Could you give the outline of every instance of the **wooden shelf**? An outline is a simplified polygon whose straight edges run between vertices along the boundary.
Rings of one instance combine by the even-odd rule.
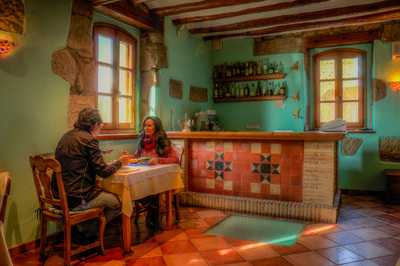
[[[216,103],[231,102],[253,101],[271,101],[280,100],[284,100],[288,97],[285,95],[276,95],[272,96],[254,96],[244,97],[234,98],[236,97],[228,98],[214,98],[214,102]]]
[[[285,78],[285,74],[283,73],[273,73],[275,74],[270,74],[251,76],[241,76],[229,78],[215,79],[214,81],[218,83],[236,82],[245,81],[249,81],[266,80],[283,79]]]

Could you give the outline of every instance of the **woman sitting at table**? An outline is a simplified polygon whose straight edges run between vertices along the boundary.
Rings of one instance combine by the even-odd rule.
[[[167,137],[166,133],[163,128],[161,120],[157,117],[153,116],[148,116],[143,120],[141,132],[139,136],[138,148],[135,154],[135,157],[149,157],[151,158],[148,163],[151,165],[158,164],[167,164],[178,163],[179,161],[177,154],[174,148],[172,147],[171,142]]]
[[[139,137],[138,147],[134,157],[150,157],[149,163],[150,165],[161,164],[167,164],[178,163],[179,161],[177,154],[174,148],[172,147],[171,142],[167,137],[166,133],[163,128],[161,120],[157,117],[153,116],[148,116],[143,120],[141,133]],[[139,201],[142,204],[148,206],[148,212],[146,218],[146,224],[149,229],[154,231],[158,231],[160,226],[159,223],[159,202],[158,195],[154,195],[145,198]]]

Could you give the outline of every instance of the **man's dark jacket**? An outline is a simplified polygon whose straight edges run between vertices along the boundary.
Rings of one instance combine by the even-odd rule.
[[[55,158],[59,161],[62,167],[62,176],[65,189],[68,199],[69,208],[74,208],[83,202],[83,200],[87,202],[95,198],[102,190],[96,187],[96,176],[107,177],[115,173],[121,166],[121,162],[117,161],[111,164],[105,163],[99,145],[99,143],[88,131],[76,128],[66,133],[65,133],[58,143],[55,154]]]

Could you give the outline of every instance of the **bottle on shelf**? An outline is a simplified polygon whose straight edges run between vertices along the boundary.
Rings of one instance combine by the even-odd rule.
[[[261,83],[259,80],[257,83],[256,96],[262,96],[262,88]]]
[[[246,82],[244,89],[244,97],[246,97],[250,96],[250,90],[248,85]]]
[[[267,74],[268,72],[268,59],[265,59],[263,62],[263,74]]]
[[[284,73],[284,67],[282,62],[280,62],[278,68],[278,72],[280,73]]]

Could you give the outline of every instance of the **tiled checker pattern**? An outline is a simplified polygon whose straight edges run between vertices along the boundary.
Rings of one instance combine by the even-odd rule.
[[[119,234],[115,235],[116,239],[113,243],[107,242],[106,256],[95,256],[75,265],[98,266],[115,266],[119,265],[136,266],[209,266],[213,265],[238,266],[320,266],[335,265],[358,266],[394,266],[400,255],[400,205],[385,205],[379,200],[368,197],[354,197],[344,196],[338,224],[313,224],[307,225],[297,243],[291,246],[279,246],[222,237],[205,235],[203,232],[222,219],[228,214],[215,210],[194,208],[181,208],[182,220],[173,230],[165,231],[152,237],[141,235],[147,239],[134,246],[134,254],[124,257],[119,246]],[[38,258],[38,249],[13,258],[15,266],[29,265],[34,266],[40,265]],[[47,260],[45,265],[57,266],[62,264],[62,257],[56,254]]]
[[[190,151],[189,184],[189,191],[196,192],[219,194],[258,198],[291,201],[302,201],[303,154],[303,142],[249,142],[243,141],[221,142],[193,141]]]

